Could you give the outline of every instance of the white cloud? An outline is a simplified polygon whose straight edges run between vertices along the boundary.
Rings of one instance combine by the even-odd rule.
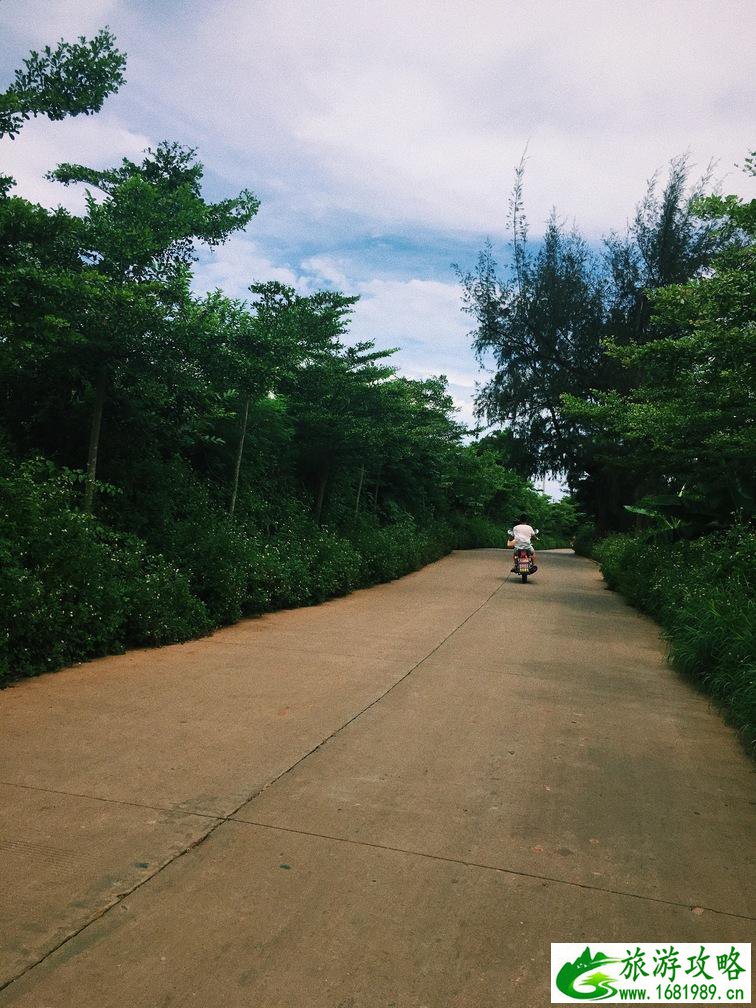
[[[45,179],[45,174],[63,162],[81,163],[93,167],[106,167],[117,163],[123,156],[136,157],[151,143],[147,136],[131,131],[112,116],[105,114],[95,117],[82,116],[57,122],[40,119],[29,121],[15,140],[4,138],[0,143],[0,170],[16,178],[18,194],[47,206],[63,205],[76,213],[84,208],[84,190],[78,186],[68,188]]]
[[[751,4],[735,0],[713,4],[705,0],[637,0],[623,4],[600,4],[590,0],[538,0],[528,3],[379,0],[360,6],[348,0],[323,0],[309,7],[293,0],[228,0],[211,5],[166,44],[157,34],[148,40],[146,58],[163,66],[162,97],[247,160],[259,177],[272,173],[287,178],[292,201],[311,200],[331,212],[354,211],[378,220],[493,233],[501,231],[512,169],[529,140],[528,196],[533,223],[540,226],[553,204],[593,234],[625,221],[653,170],[689,147],[701,166],[718,155],[725,170],[742,157],[751,141],[749,90],[751,51],[746,39]]]
[[[128,86],[116,101],[129,101],[148,122],[152,111],[183,138],[198,142],[208,163],[220,174],[249,182],[276,200],[276,208],[315,219],[356,214],[382,227],[417,225],[476,233],[501,234],[513,167],[529,141],[527,190],[530,215],[536,234],[552,206],[594,235],[625,222],[653,170],[688,148],[701,168],[714,156],[731,176],[725,188],[743,190],[747,183],[732,167],[751,145],[751,5],[747,0],[628,0],[623,4],[581,0],[532,0],[528,4],[499,0],[377,0],[360,5],[348,0],[321,0],[308,6],[296,0],[219,0],[203,5],[143,5],[131,0],[30,0],[24,5],[2,5],[2,24],[20,40],[42,31],[70,36],[109,21],[129,55]]]
[[[303,291],[309,286],[307,278],[299,275],[289,267],[275,264],[255,240],[243,233],[232,236],[226,243],[202,258],[195,270],[195,289],[205,291],[221,288],[229,297],[242,298],[249,297],[248,286],[253,283],[276,281]]]
[[[301,264],[303,269],[308,273],[312,274],[315,279],[323,280],[338,287],[346,287],[350,282],[345,272],[345,264],[341,261],[326,255],[318,255],[304,259]]]
[[[460,419],[471,427],[474,423],[472,398],[478,371],[471,355],[468,335],[469,323],[460,310],[460,290],[458,285],[414,278],[407,280],[389,280],[378,278],[355,284],[353,290],[361,296],[356,306],[350,336],[352,340],[373,340],[379,348],[400,347],[393,361],[405,376],[420,379],[439,374],[446,375],[455,404],[460,411]]]
[[[364,282],[357,283],[353,289],[362,297],[356,308],[352,330],[355,337],[361,339],[380,337],[382,345],[402,345],[409,353],[412,347],[422,345],[426,356],[431,350],[435,374],[441,365],[458,366],[455,348],[467,345],[466,334],[468,327],[460,311],[460,293],[458,285],[412,278],[408,280],[390,280],[377,278]]]
[[[0,27],[11,30],[27,39],[29,45],[38,49],[47,44],[53,45],[61,36],[70,41],[81,35],[89,36],[106,25],[119,9],[119,0],[24,0],[24,4],[7,2],[0,5]]]

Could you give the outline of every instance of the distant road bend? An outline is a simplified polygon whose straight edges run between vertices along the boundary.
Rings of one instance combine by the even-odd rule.
[[[526,586],[510,577],[506,550],[460,551],[406,578],[318,606],[248,620],[199,641],[104,659],[24,682],[0,694],[0,850],[6,880],[1,889],[0,1008],[186,1008],[544,1008],[548,1003],[550,941],[753,941],[749,859],[754,831],[751,768],[734,735],[708,701],[666,666],[658,629],[605,588],[595,565],[564,550],[541,554],[541,570]]]

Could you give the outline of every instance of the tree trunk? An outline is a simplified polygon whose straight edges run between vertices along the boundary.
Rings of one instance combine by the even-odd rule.
[[[380,479],[382,468],[382,463],[379,463],[378,469],[376,475],[376,481],[373,496],[373,507],[375,511],[377,509],[380,485]]]
[[[247,427],[251,396],[245,398],[240,429],[240,433],[235,462],[229,511],[230,515],[234,514],[237,498],[240,473]]]
[[[90,513],[93,505],[95,484],[101,427],[107,384],[107,369],[104,363],[98,373],[95,388],[95,400],[91,423],[84,497],[84,511]]]
[[[356,520],[359,513],[360,502],[365,473],[365,467],[363,463],[360,468],[360,475],[355,504],[354,519]]]
[[[316,502],[315,517],[317,525],[320,525],[321,517],[324,503],[326,487],[328,480],[328,473],[326,469],[322,474],[320,478]]]

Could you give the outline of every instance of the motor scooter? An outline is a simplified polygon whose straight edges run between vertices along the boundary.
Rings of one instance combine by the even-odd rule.
[[[518,546],[515,542],[513,557],[513,565],[512,572],[519,574],[523,583],[527,583],[528,577],[536,572],[538,569],[534,562],[532,552],[522,546]],[[514,540],[514,534],[513,530],[508,530],[510,541]],[[538,531],[536,528],[533,535],[537,535]]]

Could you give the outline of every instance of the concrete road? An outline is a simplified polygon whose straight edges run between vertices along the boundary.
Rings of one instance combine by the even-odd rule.
[[[605,589],[594,564],[563,551],[542,555],[542,569],[528,586],[507,578],[508,553],[483,550],[458,553],[402,580],[314,608],[271,614],[187,644],[104,659],[20,684],[0,694],[0,853],[4,882],[0,890],[0,1005],[28,1008],[216,1008],[543,1008],[548,1002],[550,941],[750,941],[754,933],[751,891],[754,814],[751,768],[733,733],[704,698],[665,665],[657,628]]]

